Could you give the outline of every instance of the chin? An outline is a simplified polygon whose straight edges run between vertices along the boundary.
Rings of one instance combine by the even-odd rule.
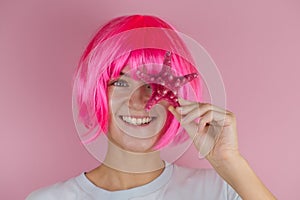
[[[153,148],[155,145],[157,138],[158,137],[149,138],[145,139],[137,138],[132,137],[128,135],[123,135],[121,138],[120,135],[110,135],[109,137],[111,142],[120,148],[126,151],[138,153],[154,152]]]
[[[133,152],[142,153],[150,152],[154,151],[153,148],[155,144],[155,140],[154,142],[153,139],[137,139],[135,138],[126,144],[122,144],[122,149]]]

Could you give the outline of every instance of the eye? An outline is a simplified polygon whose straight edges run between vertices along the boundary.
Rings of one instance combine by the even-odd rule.
[[[111,85],[119,87],[128,87],[129,85],[127,81],[120,79],[117,80],[111,83]]]
[[[150,84],[146,84],[142,87],[144,87],[146,93],[151,94],[153,92],[152,88]]]
[[[152,88],[150,84],[145,84],[145,87],[150,90],[152,90]]]

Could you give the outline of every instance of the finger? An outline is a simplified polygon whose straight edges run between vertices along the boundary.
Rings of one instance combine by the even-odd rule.
[[[173,106],[169,106],[168,109],[174,116],[178,121],[181,121],[182,115],[181,117],[180,112],[179,114]]]
[[[215,126],[219,126],[221,127],[225,125],[226,113],[216,111],[212,111],[210,110],[204,114],[200,120],[199,125],[199,130],[200,132],[204,130],[205,126],[208,124]]]
[[[190,108],[194,108],[197,107],[197,106],[206,110],[213,110],[221,112],[228,112],[228,111],[222,108],[212,104],[208,103],[204,103],[191,101],[181,98],[179,98],[180,107],[177,107],[179,111],[181,111],[184,115],[184,111],[185,112],[189,110],[194,110]]]
[[[199,107],[198,107],[194,109],[185,115],[180,122],[182,124],[187,124],[193,122],[191,121],[195,121],[195,120],[200,118],[205,112],[204,110],[199,109]]]
[[[182,98],[178,98],[178,100],[181,106],[183,106],[191,104],[197,103],[199,102],[190,101]]]
[[[207,110],[205,111],[211,110],[215,111],[222,112],[226,113],[227,111],[224,109],[212,104],[208,103],[197,103],[199,104],[199,108],[202,109]]]
[[[183,128],[184,128],[191,138],[194,138],[196,133],[197,133],[198,127],[199,126],[195,123],[190,123],[188,124],[181,124]],[[183,115],[180,115],[173,106],[169,106],[168,109],[174,116],[178,121],[179,122],[181,122],[182,116]]]
[[[194,122],[192,123],[188,122],[186,123],[182,123],[182,116],[180,112],[172,106],[169,106],[168,109],[175,117],[184,128],[191,138],[193,140],[194,140],[197,134],[199,129],[199,125],[198,124]],[[197,110],[199,110],[198,108]],[[196,113],[195,115],[197,115]]]
[[[187,115],[182,119],[181,123],[185,124],[202,117],[204,114],[210,111],[214,111],[226,114],[226,111],[210,104],[204,104],[198,103],[198,107],[194,108],[192,111],[188,112],[185,111],[185,109],[189,110],[191,108],[181,107],[181,113],[185,113]]]
[[[191,103],[193,104],[189,104],[184,106],[176,107],[176,109],[181,115],[185,115],[192,111],[193,110],[199,107],[199,104],[197,103]]]

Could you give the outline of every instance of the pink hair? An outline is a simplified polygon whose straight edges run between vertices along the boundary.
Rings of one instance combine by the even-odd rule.
[[[88,143],[94,140],[102,132],[107,134],[109,117],[107,91],[108,81],[118,77],[122,69],[127,65],[133,68],[151,63],[162,64],[166,51],[170,51],[180,49],[188,59],[185,59],[177,54],[173,53],[171,61],[173,70],[182,76],[189,73],[198,72],[192,63],[191,56],[185,45],[177,34],[168,35],[169,40],[168,49],[162,50],[163,49],[147,48],[135,49],[128,51],[123,51],[125,43],[122,37],[114,42],[107,43],[107,48],[102,49],[99,47],[112,37],[124,32],[140,28],[151,27],[160,28],[161,30],[173,30],[175,29],[159,18],[151,16],[132,15],[134,16],[126,16],[115,18],[106,24],[101,28],[90,42],[83,54],[81,58],[73,79],[74,85],[73,92],[77,92],[75,97],[78,109],[78,118],[89,131],[98,126],[100,127],[99,131],[83,143]],[[153,148],[158,150],[171,143],[176,144],[180,142],[185,141],[188,137],[172,114],[168,112],[166,124],[163,129],[163,133]],[[193,89],[193,95],[195,95],[198,101],[201,101],[201,97],[202,89],[200,79],[196,79],[189,83]],[[186,84],[180,92],[180,96],[187,99],[190,95]],[[162,31],[163,34],[168,32]]]

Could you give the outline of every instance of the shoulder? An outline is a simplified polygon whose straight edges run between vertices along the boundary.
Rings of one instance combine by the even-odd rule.
[[[221,185],[226,184],[226,182],[218,175],[214,169],[197,169],[174,165],[173,173],[173,177],[178,181],[185,181],[201,183],[205,183],[205,185],[214,184],[215,186],[216,184]]]
[[[182,190],[187,190],[187,192],[193,191],[194,194],[197,194],[197,196],[206,197],[209,199],[239,199],[238,195],[227,182],[222,179],[214,169],[196,169],[184,167],[182,166],[174,165],[173,173],[172,178],[173,186],[178,187]]]
[[[27,200],[58,200],[62,199],[66,200],[71,199],[78,199],[82,192],[78,192],[81,190],[79,185],[76,180],[77,177],[74,177],[62,182],[61,182],[42,188],[32,192],[26,199]]]

